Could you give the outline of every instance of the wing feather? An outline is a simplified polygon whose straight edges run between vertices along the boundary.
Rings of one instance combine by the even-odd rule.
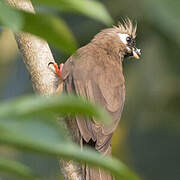
[[[64,79],[64,83],[65,91],[69,93],[74,93],[80,96],[88,98],[92,102],[99,104],[103,107],[108,111],[112,118],[112,123],[108,127],[103,124],[95,119],[92,121],[88,121],[83,117],[76,117],[77,124],[81,135],[86,142],[89,142],[91,138],[96,144],[96,148],[100,151],[106,151],[111,139],[113,132],[117,126],[120,119],[124,103],[125,95],[124,78],[122,72],[122,66],[121,62],[118,62],[110,56],[104,55],[104,59],[100,59],[99,56],[95,56],[94,53],[89,56],[87,56],[85,52],[76,57],[70,57],[68,61],[64,64],[62,75]]]

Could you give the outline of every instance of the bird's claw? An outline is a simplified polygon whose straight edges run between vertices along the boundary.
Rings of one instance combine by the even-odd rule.
[[[54,67],[56,73],[58,77],[61,77],[63,66],[65,64],[61,63],[59,67],[58,64],[53,62],[49,62],[48,66],[52,64]]]

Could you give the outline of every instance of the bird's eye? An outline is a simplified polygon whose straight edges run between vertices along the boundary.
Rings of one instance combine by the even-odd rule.
[[[126,45],[129,43],[127,39],[127,38],[131,38],[128,34],[124,34],[118,33],[118,35],[121,41]]]
[[[128,36],[126,39],[126,40],[129,44],[132,40],[132,38]]]

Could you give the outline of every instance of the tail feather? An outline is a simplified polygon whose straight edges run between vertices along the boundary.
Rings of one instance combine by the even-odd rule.
[[[85,169],[85,174],[84,179],[87,180],[113,180],[113,176],[103,170],[99,168],[97,169],[86,166]]]
[[[85,165],[83,169],[83,180],[114,180],[113,176],[109,173],[99,168],[94,168],[90,167],[87,165]],[[111,146],[109,145],[105,152],[100,152],[105,156],[110,156],[111,154]]]

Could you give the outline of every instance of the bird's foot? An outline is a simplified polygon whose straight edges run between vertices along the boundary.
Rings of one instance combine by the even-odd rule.
[[[52,64],[54,67],[56,73],[58,77],[61,77],[62,71],[64,65],[62,62],[59,67],[58,64],[53,62],[50,62],[48,65],[48,66]]]

